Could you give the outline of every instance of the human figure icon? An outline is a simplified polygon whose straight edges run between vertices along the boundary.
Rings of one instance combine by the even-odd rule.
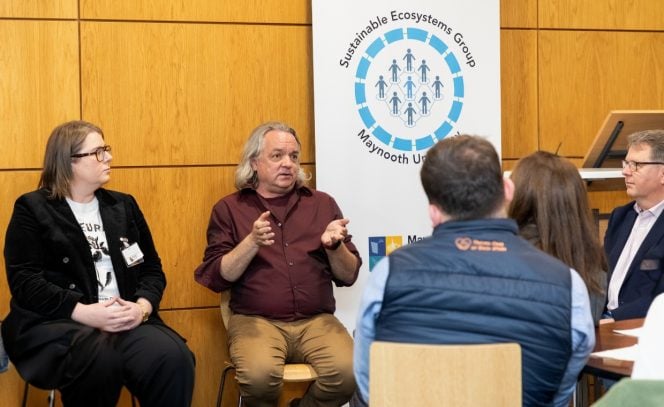
[[[434,93],[435,91],[434,95],[435,99],[441,99],[441,88],[445,87],[444,86],[440,80],[440,77],[438,76],[434,77],[436,78],[434,82],[433,81]]]
[[[420,71],[421,78],[421,82],[426,83],[427,81],[427,72],[431,70],[430,69],[427,65],[426,62],[426,60],[422,60],[420,67],[418,69],[419,73]]]
[[[392,75],[392,82],[396,83],[398,80],[398,71],[402,70],[401,69],[398,65],[396,59],[393,59],[393,61],[389,69],[391,71]]]
[[[397,92],[393,92],[393,96],[392,97],[389,101],[392,105],[392,112],[394,115],[398,115],[399,111],[399,103],[401,103],[401,101],[397,94]]]
[[[382,74],[381,76],[380,74],[379,79],[375,86],[379,87],[378,88],[379,96],[380,99],[384,99],[385,97],[385,88],[387,84],[384,80],[384,78]]]
[[[406,90],[407,95],[407,99],[413,99],[413,90],[415,86],[415,84],[412,80],[412,76],[408,76],[406,81],[404,85],[404,87]]]
[[[408,126],[413,126],[414,124],[414,122],[413,117],[416,112],[415,108],[412,107],[412,102],[409,102],[408,105],[407,109],[405,111],[407,115],[407,120]]]
[[[426,92],[423,92],[422,95],[418,101],[420,103],[421,107],[421,113],[424,115],[428,114],[428,106],[431,101],[427,96]]]
[[[406,71],[408,72],[412,72],[413,68],[412,64],[415,59],[416,59],[414,55],[411,53],[411,49],[407,49],[407,51],[405,55],[402,59],[406,60]]]

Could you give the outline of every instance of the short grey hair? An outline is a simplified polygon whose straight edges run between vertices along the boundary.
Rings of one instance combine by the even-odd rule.
[[[257,175],[251,165],[252,160],[258,157],[262,151],[264,138],[267,133],[274,130],[286,132],[293,135],[299,147],[301,148],[301,144],[299,139],[296,134],[295,130],[285,123],[277,121],[270,121],[260,125],[253,130],[249,138],[245,144],[241,159],[235,171],[235,187],[239,190],[247,188],[257,189],[258,185]],[[305,173],[300,166],[296,180],[296,188],[303,185],[312,177]]]
[[[654,129],[652,130],[647,130],[636,132],[628,136],[628,148],[634,145],[646,144],[651,147],[651,155],[650,159],[656,161],[664,162],[664,129]]]

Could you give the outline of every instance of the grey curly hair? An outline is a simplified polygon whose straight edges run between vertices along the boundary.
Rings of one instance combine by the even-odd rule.
[[[301,147],[300,141],[296,134],[295,130],[285,123],[276,121],[270,121],[260,125],[254,129],[245,145],[240,161],[235,172],[235,186],[238,190],[246,188],[256,189],[258,185],[257,175],[251,165],[252,160],[258,157],[262,151],[264,138],[267,133],[273,130],[283,131],[292,134],[296,141],[299,147]],[[312,177],[304,172],[300,166],[296,180],[296,188],[303,185]]]

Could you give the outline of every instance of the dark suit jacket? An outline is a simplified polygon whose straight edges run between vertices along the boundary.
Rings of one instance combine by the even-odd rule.
[[[664,261],[664,217],[660,215],[638,250],[629,268],[619,293],[619,307],[612,311],[615,320],[645,317],[652,300],[660,293],[664,292],[664,281],[663,277]],[[613,271],[634,225],[637,215],[633,208],[634,201],[624,206],[616,208],[611,214],[604,240],[604,246],[610,269],[609,282]]]
[[[12,295],[9,313],[2,325],[2,335],[11,360],[19,360],[21,356],[63,334],[58,328],[30,330],[47,322],[70,319],[74,308],[78,302],[86,304],[98,302],[97,282],[94,263],[89,245],[72,211],[64,199],[52,200],[47,198],[47,192],[42,189],[18,197],[7,231],[4,252],[8,283]],[[154,310],[148,323],[162,324],[157,312],[166,284],[164,273],[147,224],[134,198],[128,195],[99,188],[95,194],[99,202],[99,208],[121,297],[126,300],[135,301],[142,296],[151,302]],[[144,255],[144,263],[128,268],[121,253],[122,245],[121,238],[128,238],[129,244],[137,242]]]

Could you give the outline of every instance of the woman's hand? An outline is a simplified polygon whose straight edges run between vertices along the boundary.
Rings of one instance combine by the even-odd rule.
[[[143,310],[139,304],[119,298],[114,298],[103,303],[85,304],[78,303],[72,313],[72,319],[80,323],[108,332],[120,332],[130,330],[141,324],[143,319]]]

